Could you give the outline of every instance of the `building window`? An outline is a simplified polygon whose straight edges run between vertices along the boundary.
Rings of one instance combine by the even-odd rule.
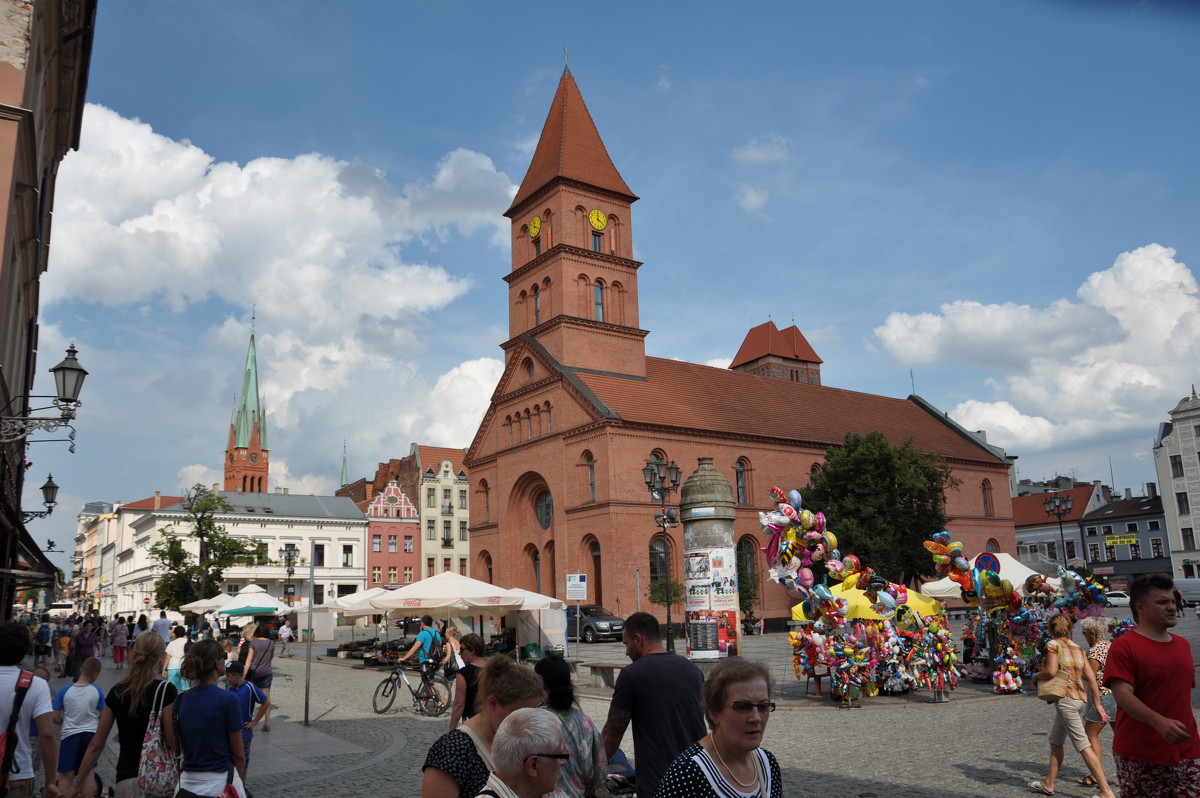
[[[388,576],[389,584],[397,584],[397,566],[389,566],[388,572]]]
[[[388,535],[388,553],[397,553],[397,549],[398,541],[396,535]]]
[[[412,553],[414,550],[414,537],[411,535],[404,535],[404,553]],[[389,547],[389,551],[394,551],[394,548]]]
[[[1113,530],[1112,525],[1103,525],[1101,529],[1103,534],[1107,536],[1112,534]]]
[[[1105,556],[1106,560],[1110,561],[1114,561],[1117,559],[1115,550],[1115,546],[1109,545],[1105,545]]]
[[[532,290],[532,294],[534,310],[534,322],[535,326],[540,325],[541,319],[540,288],[535,285]]]
[[[1090,526],[1086,528],[1086,532],[1087,536],[1097,536],[1097,528],[1094,526]]]
[[[235,596],[238,594],[240,587],[239,585],[232,584],[226,586],[225,592],[231,596]]]
[[[589,452],[586,456],[587,484],[588,502],[596,502],[596,488],[595,465],[595,460]]]
[[[1027,548],[1028,554],[1031,556],[1037,556],[1039,552],[1038,544],[1029,544]]]
[[[1099,544],[1093,543],[1088,544],[1089,560],[1095,562],[1099,560],[1100,553]]]
[[[992,487],[990,480],[984,479],[981,484],[981,489],[983,508],[983,514],[986,518],[994,516]]]
[[[434,576],[435,560],[434,558],[427,558],[426,566],[427,572],[426,576],[430,577]]]
[[[649,544],[649,580],[651,585],[667,579],[667,561],[666,548],[662,536],[655,536]]]
[[[382,578],[382,566],[374,566],[372,569],[372,583],[379,583]]]
[[[467,576],[467,562],[466,558],[459,558],[459,574],[463,576]]]
[[[466,521],[459,521],[459,541],[468,541],[468,529]]]
[[[451,526],[452,522],[449,520],[443,520],[443,541],[452,541],[451,531],[452,527]]]
[[[1149,531],[1156,531],[1160,529],[1160,522],[1157,520],[1150,520],[1147,527]]]
[[[1046,543],[1047,557],[1052,560],[1059,560],[1058,556],[1057,543],[1053,542]]]
[[[1130,559],[1135,560],[1140,559],[1140,545],[1135,543],[1136,544],[1130,544],[1129,547]]]
[[[536,516],[540,527],[544,530],[550,527],[553,517],[553,500],[549,490],[543,490],[538,495],[536,501]]]
[[[592,232],[592,251],[597,253],[602,252],[602,234],[597,232]]]
[[[594,321],[604,322],[604,307],[603,284],[599,279],[594,282]]]
[[[1150,542],[1152,551],[1152,556],[1156,558],[1164,556],[1163,553],[1162,538],[1151,538]]]
[[[1195,577],[1195,569],[1192,563],[1187,563],[1183,565],[1184,577],[1190,579]]]
[[[430,486],[427,490],[427,508],[436,508],[436,489]]]
[[[1182,527],[1181,532],[1182,542],[1184,550],[1190,550],[1195,549],[1195,542],[1193,528],[1191,527]]]
[[[342,566],[345,567],[350,568],[354,566],[354,561],[353,546],[348,544],[343,544],[342,561]]]
[[[1066,541],[1066,559],[1071,560],[1076,558],[1076,549],[1074,541]]]
[[[436,523],[432,518],[427,521],[427,527],[426,534],[427,540],[436,540]]]
[[[325,567],[325,548],[324,544],[316,544],[314,547],[314,567]]]
[[[1136,522],[1130,522],[1126,524],[1126,532],[1136,534],[1138,531],[1138,526]]]
[[[1184,473],[1181,455],[1170,455],[1169,459],[1172,478],[1180,478],[1184,476]]]
[[[738,460],[735,465],[735,482],[736,500],[738,504],[746,504],[748,501],[747,491],[746,470],[744,461]]]
[[[468,495],[466,489],[460,489],[458,492],[458,509],[468,509],[467,498]]]
[[[406,584],[413,582],[413,566],[404,566],[404,576]]]
[[[536,257],[540,256],[541,252],[541,242],[540,237],[533,239],[534,252]]]
[[[451,558],[443,558],[443,572],[447,572],[451,571]]]
[[[1190,515],[1190,505],[1187,492],[1176,492],[1177,511],[1179,515]]]
[[[481,480],[480,484],[480,488],[483,494],[484,500],[484,509],[485,521],[490,520],[490,491],[489,486],[486,480]]]
[[[382,552],[382,534],[372,534],[372,552]]]

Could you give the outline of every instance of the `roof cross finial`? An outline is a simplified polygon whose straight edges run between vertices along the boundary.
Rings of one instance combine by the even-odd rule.
[[[252,319],[251,330],[252,336],[255,330],[256,320],[256,303],[252,303]]]
[[[563,76],[573,76],[569,68],[569,55],[567,47],[564,44],[563,48],[564,58],[564,69]]]

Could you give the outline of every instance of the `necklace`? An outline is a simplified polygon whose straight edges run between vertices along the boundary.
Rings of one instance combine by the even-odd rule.
[[[753,777],[747,782],[743,782],[739,780],[732,770],[724,760],[720,753],[719,748],[714,737],[710,737],[713,749],[717,756],[717,759],[736,784],[741,787],[743,791],[747,791],[758,782],[758,776],[757,767],[753,767]]]

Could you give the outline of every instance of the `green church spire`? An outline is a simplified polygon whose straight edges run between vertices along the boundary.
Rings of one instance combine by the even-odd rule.
[[[255,334],[252,326],[240,396],[234,406],[231,422],[235,433],[234,448],[248,448],[256,425],[258,426],[259,445],[264,452],[269,450],[263,403],[258,386],[256,355]]]
[[[343,450],[343,454],[341,476],[341,486],[349,485],[347,460],[346,443],[344,439]]]

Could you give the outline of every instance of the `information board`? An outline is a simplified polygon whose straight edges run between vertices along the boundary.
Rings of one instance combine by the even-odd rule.
[[[587,574],[568,574],[566,577],[566,600],[584,601],[588,600],[587,581]]]

